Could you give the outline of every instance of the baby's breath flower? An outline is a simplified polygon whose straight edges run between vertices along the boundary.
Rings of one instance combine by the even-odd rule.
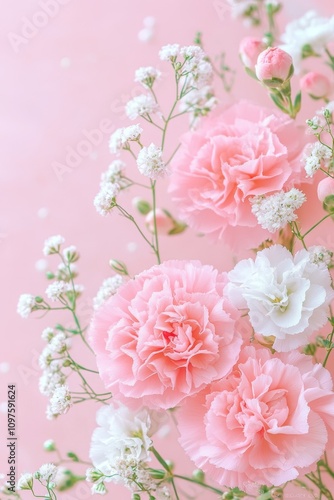
[[[48,439],[43,443],[43,447],[45,451],[51,452],[56,450],[56,446],[54,440],[50,439]]]
[[[105,495],[107,492],[107,490],[103,482],[99,482],[101,483],[94,483],[91,489],[93,495],[94,494],[98,494]]]
[[[42,339],[47,342],[49,342],[52,338],[54,335],[54,329],[50,327],[48,327],[44,329],[41,335]]]
[[[98,309],[108,298],[115,294],[117,290],[124,282],[124,278],[121,275],[117,274],[116,275],[108,278],[104,280],[99,290],[98,291],[97,295],[93,300],[94,309]]]
[[[86,481],[94,483],[100,481],[104,476],[104,474],[102,472],[95,468],[88,468],[86,471]]]
[[[34,309],[34,308],[37,304],[34,296],[30,294],[22,294],[19,298],[19,300],[17,306],[17,313],[23,318],[27,318]]]
[[[101,186],[104,184],[109,183],[113,184],[115,183],[119,183],[120,180],[123,172],[126,166],[126,165],[123,161],[119,160],[114,160],[109,166],[107,171],[102,173],[101,178]]]
[[[298,218],[294,212],[307,200],[305,194],[296,188],[293,188],[287,192],[282,191],[270,196],[256,196],[251,200],[253,213],[262,227],[272,233],[284,227],[288,222],[292,222]]]
[[[311,177],[315,174],[317,170],[323,166],[328,167],[333,154],[332,150],[319,142],[315,142],[304,156],[303,160],[305,161],[305,169],[307,176]]]
[[[136,70],[135,75],[135,80],[133,81],[140,83],[146,88],[152,88],[153,85],[156,79],[160,78],[161,74],[161,72],[157,69],[151,66],[147,66],[149,67],[141,67]]]
[[[170,61],[174,62],[180,53],[180,48],[179,44],[170,44],[163,46],[159,52],[159,56],[162,61]]]
[[[67,413],[72,405],[72,399],[71,395],[67,386],[61,386],[56,388],[50,400],[50,406],[49,408],[53,416],[58,416],[58,415]]]
[[[156,179],[163,176],[166,172],[166,166],[162,159],[162,150],[158,147],[152,143],[147,147],[143,147],[140,151],[137,158],[137,165],[140,173],[152,179]]]
[[[55,301],[57,300],[70,289],[69,284],[64,281],[55,281],[48,286],[45,293],[50,300]]]
[[[45,241],[43,251],[44,255],[50,255],[59,252],[61,244],[63,244],[65,240],[61,235],[58,235],[50,237]]]
[[[77,252],[77,248],[73,245],[71,245],[63,250],[63,256],[65,260],[69,263],[76,262],[74,261],[78,260],[79,256]]]
[[[111,136],[109,142],[109,148],[111,153],[116,154],[121,150],[125,148],[129,148],[129,141],[138,141],[143,130],[138,123],[137,125],[132,125],[125,128],[120,128],[115,131]]]
[[[58,470],[57,466],[51,463],[46,463],[41,466],[35,475],[42,481],[49,482],[54,482],[57,474]]]
[[[30,473],[26,473],[22,474],[18,481],[17,486],[18,489],[21,490],[31,490],[33,486],[33,475]]]
[[[133,99],[127,102],[125,110],[127,115],[129,119],[134,120],[140,116],[145,116],[153,114],[158,112],[159,108],[158,104],[150,94],[143,94],[133,98]]]
[[[61,354],[71,347],[71,339],[66,337],[66,335],[62,332],[60,332],[52,338],[49,344],[49,349],[50,349],[52,353],[56,353]]]
[[[110,184],[112,183],[107,183],[102,185],[99,192],[96,196],[94,200],[94,205],[98,213],[104,216],[108,214],[115,207],[116,203],[116,197],[120,190],[120,185],[116,183]]]
[[[320,266],[324,266],[328,267],[331,263],[332,258],[334,253],[330,251],[324,247],[319,245],[315,245],[317,246],[311,246],[308,250],[310,254],[310,261],[315,264]]]
[[[42,394],[48,397],[51,397],[57,387],[63,386],[66,380],[66,377],[59,367],[56,371],[47,370],[47,368],[43,373],[39,380],[39,389]]]

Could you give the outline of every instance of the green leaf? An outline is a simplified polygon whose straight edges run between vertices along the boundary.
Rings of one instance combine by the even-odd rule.
[[[285,113],[289,114],[288,110],[284,107],[281,97],[280,99],[277,94],[270,93],[270,96],[275,104],[279,109]]]
[[[71,460],[75,462],[79,462],[79,458],[76,454],[72,452],[68,452],[67,455],[67,457],[71,459]]]
[[[296,96],[294,102],[294,110],[296,114],[300,111],[301,107],[301,101],[302,97],[301,96],[301,92],[298,92]]]

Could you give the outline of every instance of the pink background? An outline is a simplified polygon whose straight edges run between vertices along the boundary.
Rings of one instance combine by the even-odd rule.
[[[265,105],[271,105],[265,92],[245,75],[237,56],[237,48],[241,37],[253,31],[244,27],[241,22],[231,20],[224,0],[170,0],[166,2],[150,0],[64,0],[52,16],[41,16],[43,0],[17,0],[2,4],[1,28],[1,125],[2,147],[0,177],[1,181],[0,250],[2,311],[1,318],[0,382],[0,436],[6,438],[6,388],[8,383],[16,383],[18,387],[18,467],[17,472],[34,471],[43,463],[54,460],[54,456],[45,454],[42,449],[43,441],[53,437],[64,454],[71,449],[87,460],[91,433],[94,427],[96,406],[89,403],[75,407],[67,416],[52,422],[45,419],[46,398],[40,395],[38,388],[39,368],[36,360],[44,345],[40,337],[43,328],[69,319],[55,313],[40,320],[35,319],[23,320],[15,312],[20,293],[42,294],[47,286],[43,273],[35,269],[36,262],[43,258],[42,251],[44,239],[54,234],[63,234],[67,244],[76,244],[81,254],[78,282],[85,285],[86,290],[82,300],[81,314],[84,324],[89,321],[92,300],[103,279],[112,275],[107,263],[111,257],[125,260],[132,274],[154,264],[153,257],[130,225],[116,214],[105,218],[98,215],[93,206],[93,198],[98,191],[100,174],[106,169],[111,159],[108,149],[109,132],[100,132],[97,143],[87,148],[87,135],[107,121],[110,129],[129,124],[123,109],[125,102],[138,93],[138,85],[133,83],[134,70],[143,65],[158,65],[165,74],[157,88],[162,99],[168,99],[171,80],[167,76],[168,67],[160,62],[157,55],[160,47],[167,43],[191,44],[197,30],[202,30],[207,53],[214,55],[221,51],[227,51],[227,61],[239,74],[238,82],[229,100],[248,98]],[[222,244],[213,246],[189,230],[184,235],[162,239],[162,258],[199,258],[222,269],[231,268],[233,256]],[[334,14],[331,1],[295,0],[286,2],[286,19],[293,19],[315,6],[320,14]],[[159,440],[157,446],[165,457],[176,460],[179,472],[193,470],[178,446],[171,444],[170,436]],[[145,16],[153,16],[156,21],[153,38],[146,43],[138,40]],[[90,497],[89,487],[77,487],[59,498],[83,500]],[[181,122],[168,139],[170,151],[177,143],[178,134],[186,129],[187,121]],[[5,441],[0,439],[0,472],[8,473]],[[108,498],[130,498],[130,492],[111,486]],[[306,98],[308,109],[299,120],[301,124],[306,117],[312,117],[317,105]],[[162,187],[159,205],[170,209],[176,214]],[[66,158],[72,150],[77,150],[76,165],[65,162]],[[132,189],[124,198],[130,208],[132,196],[145,194]],[[40,26],[29,34],[26,27],[33,21]],[[137,175],[135,166],[129,162],[129,174]],[[56,259],[48,257],[48,268],[54,268]],[[59,164],[65,165],[63,174],[55,171]],[[202,491],[200,498],[216,498]],[[147,143],[155,137],[147,131]],[[81,357],[80,348],[76,346],[77,357]],[[93,367],[93,359],[86,360]]]

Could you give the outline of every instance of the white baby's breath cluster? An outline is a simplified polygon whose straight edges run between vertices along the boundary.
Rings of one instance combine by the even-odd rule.
[[[41,466],[38,471],[34,474],[36,478],[43,482],[48,483],[50,482],[55,483],[56,478],[58,470],[58,468],[55,464],[51,463],[46,463]]]
[[[128,182],[124,175],[126,164],[122,161],[118,159],[112,161],[107,170],[101,174],[100,189],[94,200],[94,206],[99,214],[105,216],[110,213],[115,206],[117,202],[116,198],[120,191],[128,186]],[[133,128],[129,127],[126,129],[118,129],[121,130],[126,130],[131,129],[126,135],[127,139],[130,137],[137,137],[139,138],[137,126],[135,126],[137,131],[133,132]]]
[[[23,318],[27,318],[31,313],[38,305],[35,296],[34,296],[30,294],[22,294],[19,298],[19,300],[17,306],[17,313]]]
[[[148,94],[141,94],[128,101],[125,108],[126,113],[127,117],[131,120],[135,120],[139,117],[143,117],[149,119],[150,119],[150,115],[155,114],[159,112],[159,106],[155,99],[154,99],[152,95]]]
[[[304,155],[303,161],[305,162],[305,170],[308,177],[313,177],[316,172],[321,168],[328,168],[332,159],[333,153],[331,148],[325,145],[320,142],[316,142],[309,147]]]
[[[167,168],[162,158],[162,152],[161,148],[152,143],[147,147],[143,147],[138,154],[137,159],[137,165],[139,170],[141,174],[152,179],[157,179],[164,176],[167,172]]]
[[[55,253],[59,253],[61,245],[65,242],[65,239],[60,235],[56,235],[51,237],[50,237],[45,241],[44,245],[43,252],[45,256],[54,254]]]
[[[320,245],[317,245],[309,247],[310,259],[311,262],[319,266],[323,266],[328,267],[330,266],[332,262],[333,252]]]
[[[215,97],[213,87],[208,85],[199,89],[195,89],[190,92],[181,100],[180,105],[180,112],[185,112],[186,111],[190,113],[190,118],[192,122],[194,118],[201,116],[205,116],[215,108],[218,102],[217,98]]]
[[[39,385],[40,392],[44,395],[50,398],[49,405],[47,408],[47,418],[52,419],[68,411],[72,403],[70,394],[66,382],[68,375],[64,372],[64,368],[70,364],[68,358],[68,351],[71,347],[71,339],[62,331],[56,331],[48,326],[42,333],[42,339],[46,341],[47,345],[43,350],[39,358],[39,365],[43,372],[40,378]]]
[[[95,310],[99,309],[104,302],[117,292],[118,288],[124,283],[124,279],[122,275],[117,274],[104,280],[100,288],[97,293],[96,297],[93,300],[93,305]]]
[[[62,298],[63,295],[71,289],[71,286],[67,283],[63,281],[55,281],[49,285],[46,290],[46,296],[52,301],[56,301]]]
[[[116,154],[123,149],[130,149],[130,142],[138,142],[143,131],[142,127],[138,124],[135,125],[130,125],[130,126],[117,129],[111,136],[109,142],[109,149],[112,154]]]
[[[31,490],[33,486],[33,475],[30,473],[26,473],[22,474],[18,481],[17,486],[18,489],[21,490]]]
[[[153,87],[154,82],[157,80],[161,77],[161,73],[158,69],[151,66],[147,66],[149,67],[141,67],[137,69],[135,73],[135,77],[134,81],[143,85],[144,87],[149,89]]]
[[[259,224],[265,229],[272,233],[273,233],[282,228],[288,223],[296,220],[297,216],[295,210],[299,209],[306,200],[305,194],[301,191],[295,188],[293,188],[287,192],[282,191],[270,196],[257,196],[251,199],[252,208],[252,212],[256,217]]]

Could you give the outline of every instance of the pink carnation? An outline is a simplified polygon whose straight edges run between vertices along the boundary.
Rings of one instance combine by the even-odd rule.
[[[186,401],[178,414],[180,438],[181,444],[195,464],[220,484],[229,487],[237,487],[250,493],[256,493],[255,488],[263,484],[278,486],[309,471],[322,456],[329,437],[333,438],[334,422],[334,395],[332,391],[332,380],[329,372],[319,364],[314,365],[309,357],[295,351],[285,354],[272,355],[269,350],[247,347],[242,351],[239,361],[234,370],[227,378],[213,384],[210,392],[205,391]]]
[[[121,287],[118,292],[100,307],[94,316],[89,334],[90,341],[96,354],[100,375],[107,388],[111,390],[115,398],[129,403],[131,399],[152,408],[171,408],[179,404],[185,397],[195,394],[213,381],[227,375],[237,360],[242,342],[240,334],[235,331],[239,313],[224,296],[224,288],[227,281],[226,274],[221,274],[209,265],[202,265],[197,261],[169,261],[141,273]]]
[[[247,243],[251,247],[268,237],[269,233],[257,226],[257,221],[251,210],[250,198],[257,195],[267,194],[280,190],[284,187],[287,189],[302,178],[300,156],[303,147],[304,135],[294,124],[292,120],[269,110],[245,102],[241,102],[220,113],[220,115],[204,120],[201,128],[196,131],[184,134],[181,151],[174,163],[171,179],[170,190],[184,220],[196,230],[209,235],[215,240],[222,238],[233,246]]]

